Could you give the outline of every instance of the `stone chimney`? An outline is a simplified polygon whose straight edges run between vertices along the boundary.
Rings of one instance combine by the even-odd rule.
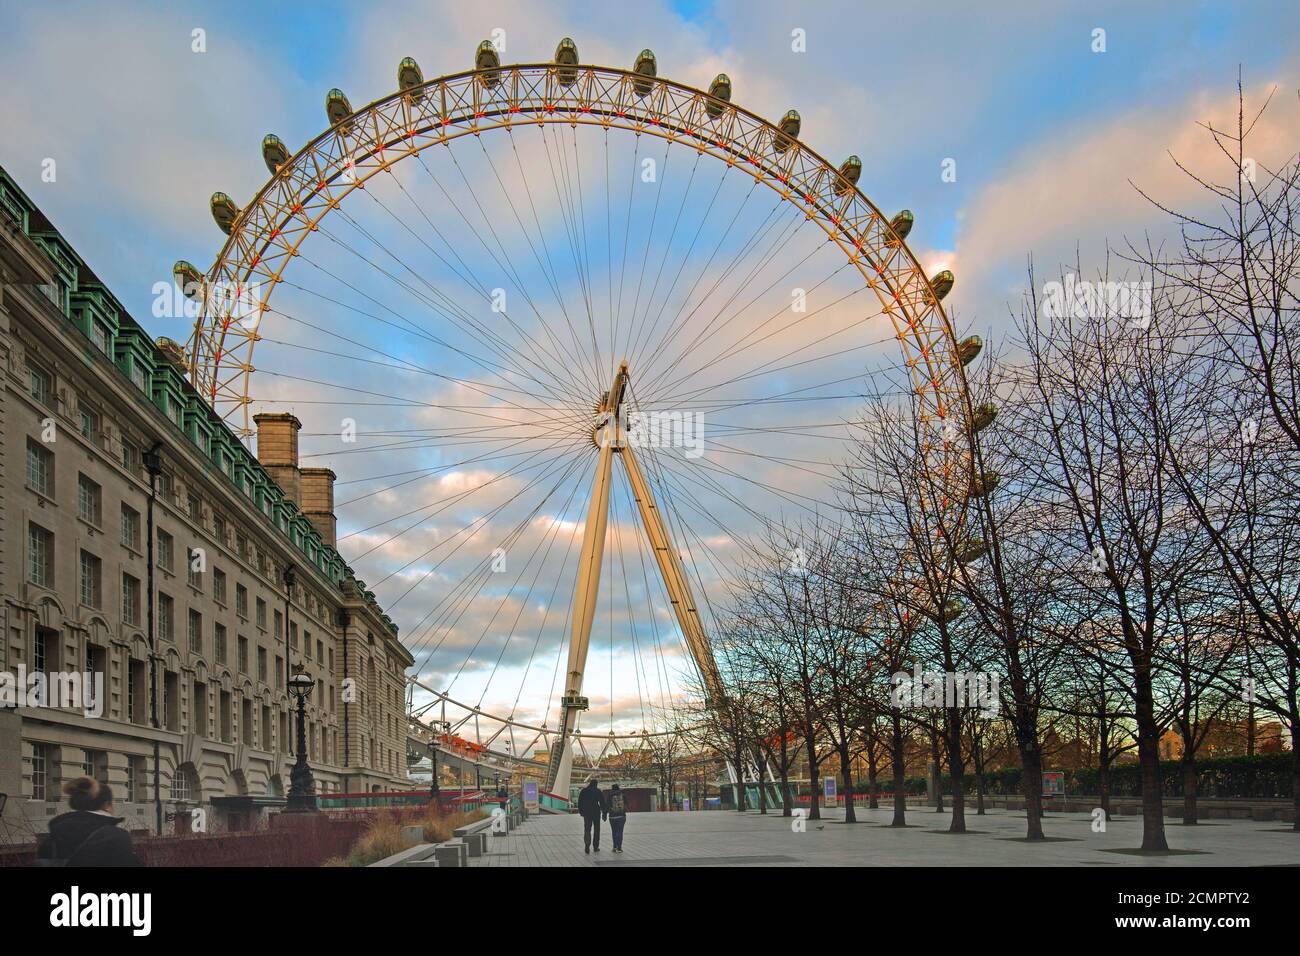
[[[265,413],[254,416],[254,421],[257,427],[257,449],[259,461],[284,492],[287,498],[302,508],[298,451],[298,434],[302,423],[291,413]]]
[[[336,547],[336,517],[334,513],[334,483],[337,475],[329,468],[303,468],[299,471],[301,486],[301,501],[300,506],[304,514],[321,535],[325,543],[332,547]]]

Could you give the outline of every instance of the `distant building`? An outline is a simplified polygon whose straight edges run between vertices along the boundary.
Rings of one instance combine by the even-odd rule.
[[[102,698],[89,707],[0,700],[0,792],[8,795],[3,821],[12,830],[18,813],[37,831],[62,808],[61,783],[84,773],[108,781],[131,828],[153,827],[153,741],[160,741],[159,789],[168,811],[182,827],[188,810],[203,806],[212,826],[241,827],[277,804],[287,789],[294,730],[285,678],[300,668],[317,681],[308,703],[308,752],[320,792],[399,788],[406,780],[405,672],[413,663],[394,626],[336,550],[332,471],[298,467],[298,419],[286,414],[258,415],[258,460],[188,384],[178,364],[180,350],[152,340],[6,173],[0,168],[0,353],[5,378],[0,393],[0,673],[14,689],[18,673],[102,675]],[[142,456],[158,440],[163,463],[155,507],[157,730],[152,726],[146,554],[149,483]],[[291,596],[286,589],[285,569],[297,574]]]

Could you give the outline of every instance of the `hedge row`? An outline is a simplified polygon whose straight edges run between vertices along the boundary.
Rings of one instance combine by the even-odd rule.
[[[1196,764],[1198,780],[1198,796],[1208,798],[1291,798],[1293,790],[1293,762],[1291,753],[1273,753],[1257,755],[1198,760]],[[1141,795],[1141,769],[1135,762],[1110,768],[1110,794],[1116,797],[1136,797]],[[1016,766],[985,772],[985,793],[997,795],[1016,795],[1020,793],[1021,769]],[[1099,772],[1096,767],[1064,771],[1066,795],[1095,795],[1100,793]],[[1178,761],[1161,761],[1160,767],[1163,796],[1180,799],[1183,795],[1183,764]],[[912,796],[926,793],[926,777],[908,777],[905,791]],[[893,777],[880,777],[877,782],[878,792],[893,795]],[[967,792],[975,793],[975,782],[973,774],[967,773]],[[864,781],[854,787],[855,795],[865,796],[868,791]],[[952,794],[951,780],[943,777],[943,792]],[[800,793],[806,795],[809,789],[800,787]]]

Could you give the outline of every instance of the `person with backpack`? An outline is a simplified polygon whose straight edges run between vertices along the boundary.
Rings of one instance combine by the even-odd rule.
[[[49,824],[49,831],[38,850],[36,866],[119,867],[133,867],[142,865],[135,854],[129,832],[119,826],[122,820],[114,815],[113,793],[108,785],[85,775],[64,784],[62,790],[68,797],[71,810],[52,819]]]
[[[626,821],[626,796],[621,792],[619,784],[614,783],[606,799],[607,811],[607,818],[610,825],[613,841],[613,852],[622,853],[623,832]]]
[[[595,852],[599,852],[601,818],[606,814],[605,797],[598,788],[596,776],[592,775],[588,780],[586,785],[579,794],[578,803],[578,810],[583,819],[584,829],[584,853],[590,853],[594,847]]]

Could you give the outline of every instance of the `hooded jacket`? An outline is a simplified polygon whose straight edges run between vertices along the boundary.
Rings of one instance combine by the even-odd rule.
[[[118,826],[122,818],[89,811],[74,810],[55,817],[49,822],[49,832],[38,850],[38,859],[54,860],[65,859],[68,866],[99,867],[141,866],[133,850],[130,833]]]

